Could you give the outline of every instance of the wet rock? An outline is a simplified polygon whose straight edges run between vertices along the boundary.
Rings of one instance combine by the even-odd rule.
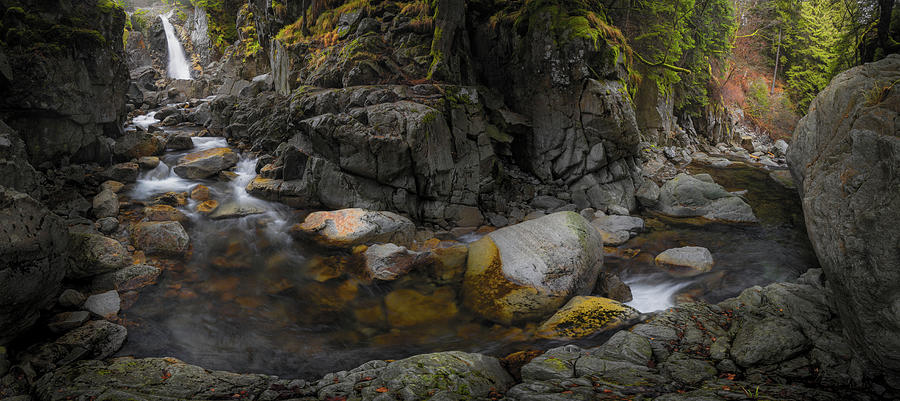
[[[250,205],[243,205],[236,202],[229,202],[225,204],[217,206],[209,215],[210,218],[216,220],[245,217],[247,216],[265,213],[266,209]]]
[[[48,323],[48,327],[51,332],[60,333],[68,331],[81,326],[83,324],[88,321],[90,317],[90,313],[86,311],[76,311],[74,312],[66,312],[58,314],[52,317]]]
[[[402,289],[394,290],[385,297],[385,304],[388,322],[392,327],[408,327],[440,322],[452,319],[458,312],[455,300],[455,291],[449,287],[440,287],[430,294],[426,294],[412,289]]]
[[[105,235],[109,235],[116,231],[118,227],[118,219],[115,217],[106,217],[97,220],[96,225],[99,231]]]
[[[720,186],[700,175],[692,176],[685,174],[680,174],[665,183],[660,191],[659,201],[656,208],[661,213],[677,217],[687,217],[698,216],[717,221],[750,223],[758,221],[750,206],[737,196],[730,193]]]
[[[157,196],[153,200],[153,204],[158,205],[181,206],[185,206],[187,203],[187,194],[185,193],[168,192]]]
[[[490,233],[481,239],[469,245],[469,253],[463,289],[464,304],[482,317],[505,324],[530,319],[538,319],[548,316],[575,295],[585,294],[593,289],[602,261],[603,243],[599,235],[586,219],[573,212],[560,212],[545,217],[506,227]]]
[[[120,309],[120,298],[116,290],[111,290],[106,292],[89,296],[84,304],[84,308],[92,313],[108,319],[113,318],[117,315]]]
[[[597,282],[597,290],[600,295],[614,300],[620,302],[629,302],[633,300],[632,292],[629,286],[622,281],[618,275],[605,272],[601,272]]]
[[[102,183],[100,187],[100,191],[109,190],[115,193],[119,193],[124,187],[123,183],[117,181],[109,180]]]
[[[159,158],[154,156],[146,156],[138,159],[138,163],[141,168],[147,170],[151,170],[157,167],[160,163]]]
[[[899,79],[900,55],[893,54],[880,61],[851,69],[835,77],[813,102],[809,114],[799,122],[787,154],[787,160],[799,189],[809,238],[828,279],[840,317],[852,347],[862,352],[877,369],[887,375],[895,390],[900,390],[900,296],[896,284],[900,279],[900,250],[896,239],[900,237],[900,193],[897,189],[900,166],[900,138],[898,134],[900,93],[896,86],[889,91],[886,84]]]
[[[421,264],[424,258],[421,253],[409,251],[407,248],[388,243],[389,244],[376,244],[368,247],[364,253],[365,267],[368,276],[376,280],[389,281],[395,280],[404,275],[417,266]]]
[[[139,164],[132,162],[126,162],[124,163],[114,164],[99,174],[102,179],[110,180],[125,183],[132,183],[136,181],[140,172]]]
[[[75,279],[89,277],[115,270],[123,267],[130,263],[131,258],[126,248],[115,239],[96,234],[70,233],[68,269],[66,277]]]
[[[208,215],[214,212],[218,207],[218,202],[215,200],[208,200],[201,203],[196,206],[196,211],[200,213]]]
[[[144,251],[148,254],[157,254],[165,256],[183,256],[187,251],[190,245],[190,240],[187,233],[181,224],[175,221],[167,221],[165,222],[144,222],[136,224],[132,227],[131,238],[135,247]]]
[[[154,205],[143,208],[143,214],[148,221],[173,221],[184,222],[187,220],[187,216],[179,210],[169,205]]]
[[[701,247],[691,247],[670,248],[656,256],[655,263],[664,268],[672,275],[678,277],[691,277],[708,272],[712,269],[714,262],[712,255],[708,249]]]
[[[639,316],[639,312],[628,306],[608,298],[589,296],[576,296],[552,316],[541,324],[537,330],[538,336],[546,338],[565,339],[574,339],[587,337],[603,331],[614,329],[622,326],[630,320]]]
[[[73,309],[80,308],[83,304],[86,299],[85,295],[78,291],[73,289],[67,289],[62,292],[58,300],[61,307],[69,309]]]
[[[168,137],[167,148],[173,150],[189,150],[194,148],[194,144],[189,134],[180,133]]]
[[[119,209],[119,203],[117,195],[113,192],[109,190],[103,190],[93,198],[92,205],[92,213],[97,218],[114,217],[118,215]]]
[[[461,283],[465,274],[468,251],[468,247],[464,244],[456,243],[455,245],[431,249],[426,253],[424,263],[428,272],[430,277],[438,284],[454,283]]]
[[[166,146],[166,142],[160,137],[145,132],[138,131],[127,133],[117,140],[113,148],[113,151],[118,160],[122,161],[143,158],[141,157],[152,156],[162,154]]]
[[[617,246],[625,243],[632,237],[636,235],[644,229],[644,223],[642,219],[638,217],[613,215],[609,216],[602,216],[593,220],[590,224],[600,233],[605,245]]]
[[[377,243],[392,243],[403,246],[409,246],[415,235],[415,225],[408,219],[392,212],[378,211],[369,211],[356,208],[333,211],[314,212],[308,216],[303,223],[293,226],[292,232],[299,235],[310,237],[321,245],[337,247],[352,247],[358,245]]]
[[[127,331],[125,327],[103,320],[96,320],[87,323],[76,329],[69,332],[54,343],[65,346],[70,348],[79,347],[87,351],[86,357],[98,359],[104,359],[110,356],[120,349],[127,335]]]
[[[91,287],[95,291],[104,291],[112,289],[122,292],[135,290],[155,283],[162,271],[159,267],[142,264],[135,264],[116,271],[97,276],[92,281]]]
[[[209,188],[203,185],[198,185],[191,190],[190,195],[191,199],[196,200],[194,201],[202,202],[206,201],[210,199],[210,192]]]
[[[173,169],[176,174],[184,178],[191,179],[200,179],[212,176],[223,170],[231,168],[238,162],[239,158],[230,148],[215,148],[189,154],[181,158],[178,163]]]

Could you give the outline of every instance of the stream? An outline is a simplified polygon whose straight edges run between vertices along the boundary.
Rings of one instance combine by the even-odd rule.
[[[509,327],[480,320],[462,308],[456,285],[436,283],[414,272],[394,282],[368,282],[355,271],[351,257],[294,240],[287,232],[307,213],[249,196],[243,188],[255,177],[256,160],[242,155],[230,181],[220,179],[188,180],[176,176],[170,169],[187,153],[228,145],[224,138],[193,137],[194,150],[165,153],[158,168],[143,172],[126,197],[133,204],[151,203],[154,197],[165,192],[188,192],[198,184],[206,185],[220,205],[251,215],[216,220],[195,211],[195,200],[179,208],[190,218],[184,225],[191,237],[192,253],[184,260],[163,262],[164,271],[156,285],[146,288],[122,310],[129,336],[118,356],[170,356],[211,369],[270,374],[294,378],[315,378],[329,372],[349,369],[372,359],[399,359],[415,354],[448,350],[460,350],[501,356],[519,350],[549,347],[555,343],[535,339],[532,334],[538,322]],[[629,304],[643,312],[659,311],[679,301],[700,300],[715,302],[734,296],[747,287],[791,279],[817,263],[805,233],[797,194],[772,181],[765,170],[744,166],[716,169],[692,165],[693,172],[707,172],[730,191],[747,190],[746,197],[761,220],[761,225],[725,225],[646,214],[642,215],[649,230],[617,248],[606,248],[605,269],[615,272],[631,286],[635,299]],[[667,248],[689,245],[709,247],[717,263],[711,272],[691,278],[671,278],[653,265],[653,257]],[[415,304],[392,307],[412,316],[425,316],[425,323],[416,325],[390,324],[385,298],[390,294],[417,294]],[[135,124],[152,124],[155,119],[151,115],[135,118]],[[478,238],[469,234],[465,243]],[[171,134],[180,129],[163,128]]]

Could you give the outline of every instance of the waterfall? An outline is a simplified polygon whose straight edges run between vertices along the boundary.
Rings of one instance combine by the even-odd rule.
[[[172,12],[170,11],[167,15],[160,15],[166,35],[168,52],[168,74],[170,78],[191,80],[190,68],[186,58],[185,53],[176,35],[173,27],[169,21]]]

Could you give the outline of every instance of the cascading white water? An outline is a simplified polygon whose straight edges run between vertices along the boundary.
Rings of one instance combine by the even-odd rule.
[[[190,67],[187,61],[185,53],[176,35],[173,27],[169,21],[172,11],[167,14],[160,16],[166,34],[168,53],[168,74],[170,78],[187,80],[191,79],[190,71]]]

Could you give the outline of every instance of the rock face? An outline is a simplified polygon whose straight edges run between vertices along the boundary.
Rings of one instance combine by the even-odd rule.
[[[415,234],[415,226],[411,220],[391,212],[377,211],[369,211],[356,208],[312,213],[301,223],[293,227],[292,231],[299,235],[308,237],[325,246],[344,247],[375,243],[391,243],[403,246],[411,243]]]
[[[0,186],[0,344],[5,344],[17,335],[30,327],[37,319],[42,308],[53,302],[60,289],[60,283],[66,273],[65,252],[68,240],[62,220],[29,196]]]
[[[184,178],[193,179],[200,179],[212,176],[223,170],[233,167],[238,162],[239,158],[230,148],[215,148],[189,154],[181,158],[178,163],[173,169],[176,174]]]
[[[852,69],[835,77],[827,88],[812,103],[809,114],[800,121],[788,152],[788,162],[800,192],[809,237],[827,277],[851,343],[877,367],[893,376],[893,384],[900,388],[900,294],[896,287],[900,276],[900,247],[896,241],[900,236],[900,149],[898,114],[900,110],[900,90],[885,88],[900,77],[900,56],[892,55],[881,61]]]
[[[495,231],[470,245],[466,272],[463,287],[464,306],[485,318],[505,324],[531,319],[539,319],[550,315],[573,296],[586,294],[593,288],[602,264],[603,244],[599,234],[582,216],[573,212],[560,212]]]
[[[685,174],[680,174],[673,179],[668,181],[662,186],[658,199],[657,210],[665,214],[678,217],[701,217],[716,221],[749,223],[758,221],[750,206],[739,197],[730,193],[716,183],[707,175],[692,176]]]
[[[190,244],[190,240],[187,233],[179,222],[173,221],[167,221],[163,222],[145,222],[139,223],[132,227],[131,235],[132,241],[135,247],[144,251],[148,254],[157,254],[167,256],[183,256],[187,251]]]
[[[123,10],[107,2],[73,2],[58,0],[4,1],[0,3],[0,8],[13,11],[5,13],[3,30],[9,33],[0,50],[9,66],[10,79],[1,84],[4,95],[0,102],[0,117],[13,128],[29,135],[23,135],[30,161],[35,165],[48,160],[58,164],[60,160],[109,162],[113,138],[121,136],[125,106],[125,94],[129,83],[122,38],[125,16]]]

